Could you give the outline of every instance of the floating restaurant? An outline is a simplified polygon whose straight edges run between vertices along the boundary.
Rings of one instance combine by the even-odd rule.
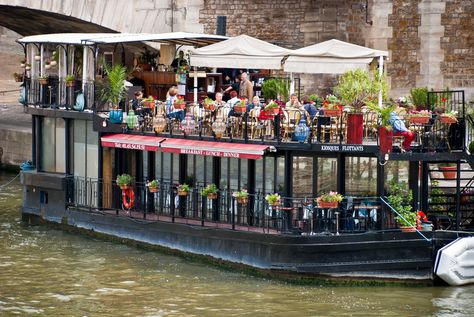
[[[161,34],[53,34],[29,36],[18,40],[25,52],[24,71],[20,100],[32,118],[33,156],[32,168],[21,172],[24,191],[22,214],[25,221],[43,220],[92,232],[205,256],[269,272],[304,276],[378,279],[432,282],[442,279],[456,285],[473,282],[474,273],[468,263],[474,226],[473,117],[465,103],[463,91],[428,91],[426,106],[399,117],[414,137],[411,148],[405,147],[406,137],[385,129],[388,118],[395,108],[384,101],[383,64],[388,53],[335,40],[327,41],[297,50],[290,50],[243,35],[231,38],[212,35],[176,32]],[[371,86],[360,105],[344,96],[344,81],[340,79],[333,96],[294,106],[288,99],[299,97],[299,73],[330,73],[365,77]],[[223,103],[221,91],[230,90],[229,69],[251,70],[237,89],[248,82],[252,93]],[[468,246],[454,256],[460,267],[446,269],[448,248],[459,237]],[[178,48],[190,47],[189,56],[175,57]],[[451,166],[452,178],[442,176],[443,165]]]

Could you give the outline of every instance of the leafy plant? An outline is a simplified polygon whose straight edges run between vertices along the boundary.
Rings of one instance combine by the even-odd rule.
[[[139,64],[150,64],[152,67],[157,68],[156,58],[159,56],[159,53],[154,53],[146,47],[144,47],[144,50],[138,58],[137,60]]]
[[[247,198],[249,195],[247,191],[248,190],[242,189],[244,190],[238,191],[233,192],[232,196],[238,199],[241,198]]]
[[[391,114],[398,107],[394,104],[389,102],[384,105],[380,106],[373,104],[369,105],[368,108],[378,114],[380,119],[380,124],[381,126],[386,128],[387,129],[391,129],[392,127],[390,120]]]
[[[214,103],[214,100],[211,98],[207,97],[203,100],[203,104],[208,105],[210,105]]]
[[[270,204],[273,205],[279,203],[281,199],[281,196],[279,194],[275,193],[273,194],[268,194],[265,196],[265,200]]]
[[[41,79],[48,79],[49,77],[49,75],[47,74],[40,74],[38,78]]]
[[[148,187],[157,188],[158,186],[158,182],[157,180],[153,180],[149,182],[148,182],[146,186]]]
[[[322,195],[316,198],[316,202],[341,202],[343,199],[343,195],[340,194],[336,192],[330,191],[330,192],[326,194],[322,194]]]
[[[112,67],[110,67],[105,64],[104,65],[107,76],[105,80],[105,84],[100,92],[100,98],[104,101],[113,104],[111,105],[117,106],[122,99],[126,97],[127,92],[128,88],[124,84],[128,74],[128,71],[126,67],[119,64],[117,64]]]
[[[312,101],[316,105],[320,105],[322,104],[324,99],[316,94],[311,94],[308,98],[308,100]]]
[[[265,111],[269,110],[273,108],[278,108],[279,106],[275,101],[271,101],[271,102],[267,104],[264,108]]]
[[[334,88],[335,93],[339,96],[343,105],[349,106],[353,112],[361,112],[362,106],[369,105],[377,103],[378,95],[381,90],[382,92],[382,97],[385,98],[387,87],[386,81],[383,75],[381,76],[375,73],[371,74],[367,70],[357,69],[358,70],[349,71],[340,76],[337,84]]]
[[[287,80],[281,79],[271,79],[264,81],[262,85],[262,92],[265,98],[268,99],[276,99],[279,97],[284,100],[288,100],[289,94],[289,84]]]
[[[468,147],[468,149],[472,156],[474,153],[474,141],[471,141]]]
[[[124,185],[131,185],[133,179],[131,175],[127,174],[117,175],[116,181],[117,185],[121,186]]]
[[[69,76],[68,74],[65,78],[66,83],[67,82],[71,82],[75,80],[75,76],[71,74]]]
[[[216,185],[214,184],[209,184],[201,191],[201,195],[204,196],[206,196],[210,194],[214,194],[218,192],[218,189]]]
[[[427,108],[428,104],[428,89],[425,87],[421,87],[419,88],[412,88],[410,91],[410,95],[412,104],[416,106],[418,108]]]
[[[335,96],[331,94],[329,95],[327,95],[323,102],[323,107],[326,109],[332,109],[337,110],[342,108],[342,106],[339,99]]]
[[[190,190],[190,186],[187,184],[186,183],[178,185],[178,191],[180,191],[189,192]]]
[[[396,179],[392,179],[389,183],[388,190],[389,194],[387,197],[389,204],[399,213],[394,217],[398,223],[403,226],[415,226],[416,224],[417,213],[413,211],[412,203],[413,201],[413,195],[411,190],[409,190],[407,182],[399,182],[398,183]]]

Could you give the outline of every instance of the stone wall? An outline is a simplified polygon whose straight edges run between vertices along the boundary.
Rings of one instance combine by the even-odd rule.
[[[19,166],[23,162],[26,160],[31,160],[32,158],[31,147],[32,149],[32,141],[31,132],[20,131],[9,129],[0,129],[0,166],[5,165]]]

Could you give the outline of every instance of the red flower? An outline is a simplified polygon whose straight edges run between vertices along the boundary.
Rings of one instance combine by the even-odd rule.
[[[442,97],[441,100],[441,102],[445,102],[448,100],[446,98]]]

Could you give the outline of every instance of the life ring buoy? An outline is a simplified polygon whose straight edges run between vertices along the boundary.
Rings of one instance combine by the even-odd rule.
[[[417,215],[416,222],[418,231],[419,230],[421,230],[421,224],[423,220],[425,222],[429,220],[424,212],[419,210],[418,212],[417,210]]]
[[[133,209],[135,197],[133,189],[130,186],[129,188],[122,190],[122,199],[123,207],[128,210],[130,210],[132,207]]]

